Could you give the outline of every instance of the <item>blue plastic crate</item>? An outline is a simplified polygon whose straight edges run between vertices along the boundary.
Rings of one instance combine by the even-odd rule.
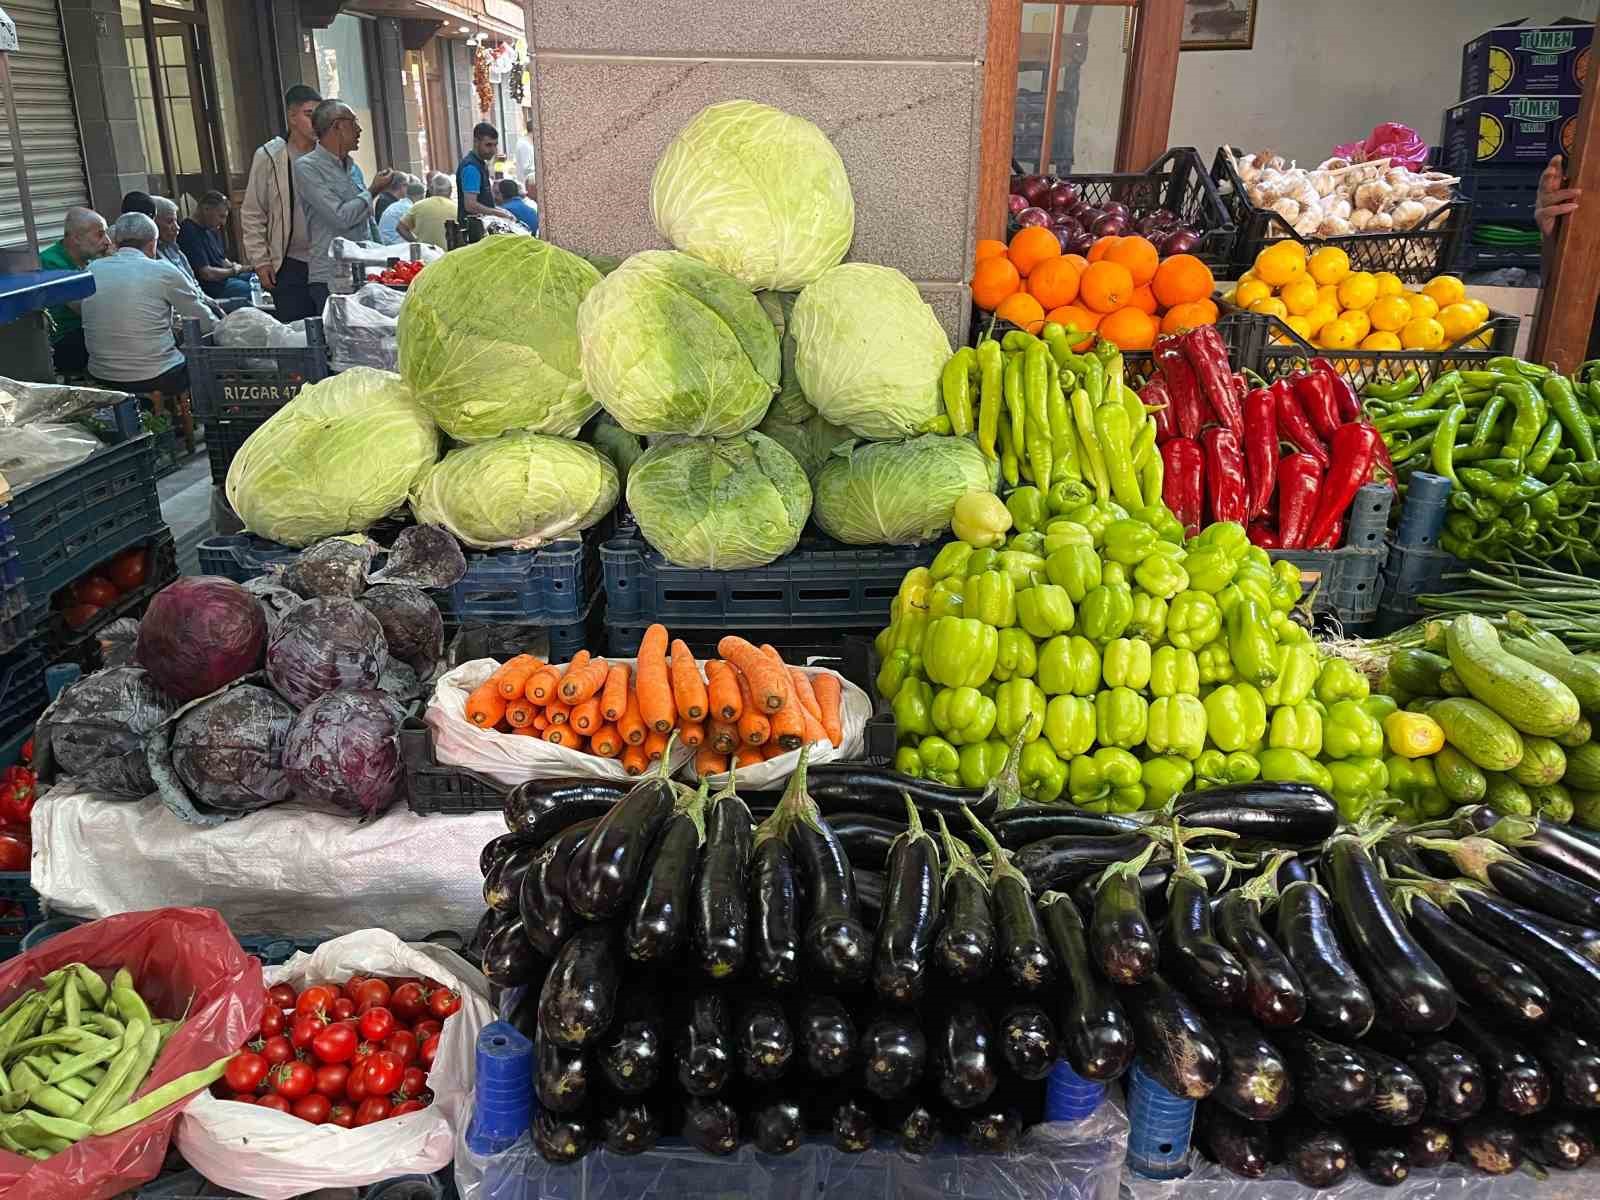
[[[93,417],[100,427],[99,436],[109,444],[118,444],[137,436],[143,431],[137,397],[128,394],[108,406],[96,410]]]
[[[10,730],[0,729],[0,767],[13,765],[21,761],[22,747],[33,734],[33,723],[31,720]]]
[[[32,723],[49,701],[45,681],[46,660],[42,647],[35,643],[30,643],[0,658],[0,731],[11,731]]]
[[[170,529],[162,524],[146,549],[146,584],[126,593],[104,608],[86,625],[74,630],[66,624],[63,613],[50,606],[51,596],[37,597],[28,614],[36,636],[45,645],[50,663],[69,661],[78,663],[86,674],[100,668],[103,660],[98,632],[116,619],[141,617],[154,595],[178,578],[176,548]]]
[[[1273,550],[1268,553],[1274,561],[1288,560],[1300,569],[1303,588],[1314,591],[1312,612],[1331,615],[1349,629],[1359,629],[1372,621],[1378,612],[1381,590],[1380,575],[1388,550],[1381,544],[1374,548],[1347,546],[1337,550]]]
[[[1532,223],[1541,167],[1491,167],[1459,166],[1452,163],[1446,168],[1461,178],[1458,188],[1461,195],[1472,199],[1471,220],[1474,225],[1480,222],[1505,222]]]
[[[0,872],[0,907],[6,907],[5,913],[0,916],[0,958],[9,958],[20,951],[22,939],[28,931],[43,920],[40,898],[31,885],[31,877],[28,871]]]
[[[1377,628],[1378,633],[1388,633],[1412,623],[1428,613],[1419,602],[1422,595],[1445,593],[1474,585],[1462,575],[1472,566],[1433,546],[1412,547],[1391,545],[1383,573]]]

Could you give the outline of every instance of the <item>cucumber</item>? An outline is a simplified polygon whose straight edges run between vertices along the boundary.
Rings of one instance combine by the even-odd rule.
[[[1447,634],[1448,653],[1452,666],[1473,697],[1485,703],[1521,732],[1550,737],[1565,732],[1577,722],[1581,712],[1577,698],[1569,687],[1550,672],[1505,651],[1494,628],[1485,618],[1465,613],[1454,620]]]
[[[1451,665],[1447,657],[1421,649],[1402,649],[1391,656],[1387,666],[1388,679],[1393,685],[1415,696],[1427,696],[1440,695],[1439,680],[1441,673],[1449,669]]]
[[[1563,747],[1572,748],[1586,744],[1590,741],[1592,734],[1592,724],[1589,718],[1581,716],[1573,728],[1560,735],[1556,739]]]
[[[1557,678],[1572,691],[1582,709],[1589,710],[1600,708],[1600,664],[1577,657],[1564,649],[1555,650],[1522,638],[1507,638],[1501,643],[1504,649],[1517,658],[1542,669]]]
[[[1453,746],[1447,744],[1432,757],[1438,786],[1455,805],[1474,803],[1484,798],[1487,785],[1484,773]]]
[[[1570,822],[1573,815],[1574,807],[1571,795],[1565,787],[1559,783],[1527,789],[1541,820],[1563,824]]]
[[[1521,736],[1512,725],[1487,705],[1475,699],[1453,697],[1430,704],[1426,710],[1444,729],[1447,742],[1455,747],[1476,766],[1487,771],[1504,771],[1516,766],[1521,760],[1524,750]],[[1600,788],[1600,770],[1596,770],[1596,786]]]
[[[1506,774],[1498,772],[1488,772],[1487,777],[1487,787],[1484,801],[1492,811],[1502,816],[1531,817],[1535,810],[1532,798],[1524,787]]]
[[[1562,781],[1570,788],[1591,791],[1600,790],[1600,746],[1592,742],[1572,749],[1567,753],[1567,769]]]
[[[1424,627],[1424,646],[1429,651],[1443,655],[1447,653],[1447,643],[1448,631],[1452,623],[1448,618],[1436,618],[1428,620]]]
[[[1542,787],[1559,782],[1565,774],[1567,762],[1565,751],[1557,742],[1549,738],[1529,736],[1523,739],[1524,752],[1521,761],[1508,772],[1512,778],[1527,787]]]
[[[1456,671],[1452,668],[1442,672],[1439,678],[1439,689],[1442,694],[1448,696],[1466,696],[1470,693]]]

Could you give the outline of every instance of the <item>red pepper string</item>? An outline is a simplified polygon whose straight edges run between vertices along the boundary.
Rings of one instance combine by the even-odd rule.
[[[1198,532],[1203,516],[1204,476],[1204,457],[1200,445],[1192,439],[1177,437],[1169,440],[1160,447],[1164,465],[1163,488],[1163,502],[1184,526],[1187,536],[1192,536]]]
[[[1305,547],[1305,535],[1310,523],[1323,476],[1321,465],[1312,455],[1302,452],[1286,456],[1278,463],[1278,532],[1281,546],[1286,549],[1296,549]]]
[[[1275,400],[1278,429],[1281,436],[1292,443],[1301,451],[1313,456],[1325,471],[1330,464],[1331,460],[1328,450],[1317,435],[1295,397],[1292,383],[1286,378],[1275,381],[1269,389]]]
[[[1247,514],[1252,519],[1266,512],[1275,490],[1279,449],[1275,399],[1268,389],[1256,388],[1246,394],[1243,406],[1245,424],[1244,451],[1248,473],[1248,491]]]
[[[1335,526],[1344,516],[1359,489],[1371,480],[1376,454],[1376,447],[1382,443],[1381,434],[1370,424],[1353,422],[1341,426],[1335,433],[1332,446],[1332,462],[1318,500],[1316,511],[1306,535],[1307,544],[1318,547],[1330,536]]]
[[[1244,451],[1235,432],[1224,426],[1209,426],[1201,433],[1201,442],[1205,455],[1205,471],[1211,518],[1215,521],[1227,521],[1245,524],[1247,511]]]

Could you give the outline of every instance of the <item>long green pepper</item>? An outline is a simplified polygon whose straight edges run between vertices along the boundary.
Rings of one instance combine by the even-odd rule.
[[[1035,483],[1042,491],[1048,491],[1052,475],[1053,458],[1049,412],[1049,351],[1043,343],[1036,340],[1024,353],[1025,446]]]

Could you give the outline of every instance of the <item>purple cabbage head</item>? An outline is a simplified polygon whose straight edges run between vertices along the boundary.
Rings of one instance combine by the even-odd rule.
[[[164,722],[176,707],[167,694],[157,687],[150,673],[138,667],[122,666],[95,672],[66,686],[38,720],[37,733],[41,748],[47,746],[56,768],[74,779],[82,789],[110,796],[142,798],[156,789],[145,757],[148,736]]]
[[[245,683],[200,702],[179,718],[172,734],[171,756],[172,768],[195,801],[232,815],[249,812],[282,802],[291,796],[290,780],[284,769],[283,753],[295,712],[284,700],[265,687]]]
[[[267,620],[257,600],[238,584],[219,576],[181,577],[155,595],[140,625],[135,657],[158,686],[181,703],[209,694],[258,668],[267,640]]]
[[[362,604],[377,617],[382,626],[390,655],[411,665],[420,674],[427,674],[443,655],[444,645],[443,620],[436,602],[420,588],[407,584],[385,584],[373,585],[361,598]]]
[[[275,690],[299,710],[323,694],[342,689],[375,689],[389,655],[381,622],[359,602],[346,598],[319,598],[302,603],[285,614],[271,636],[266,649],[266,675]]]
[[[298,797],[325,802],[367,818],[383,813],[401,793],[404,767],[399,737],[404,710],[385,693],[375,690],[339,690],[326,693],[309,704],[293,720],[284,754],[284,765]]]

